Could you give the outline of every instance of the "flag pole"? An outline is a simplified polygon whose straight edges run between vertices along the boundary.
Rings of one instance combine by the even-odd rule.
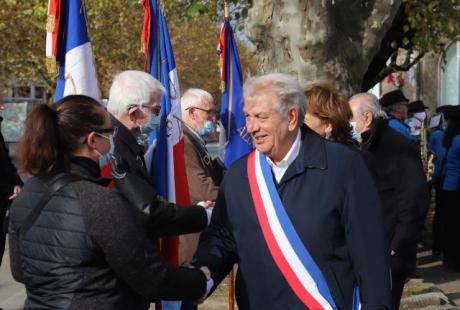
[[[229,310],[234,310],[234,266],[232,266],[232,268],[229,274],[228,285],[229,283],[229,293],[228,298],[229,306]],[[228,1],[224,0],[224,19],[229,22],[230,17],[229,10],[229,6]]]
[[[225,20],[229,20],[230,16],[229,18],[229,6],[228,1],[224,1],[224,16]]]

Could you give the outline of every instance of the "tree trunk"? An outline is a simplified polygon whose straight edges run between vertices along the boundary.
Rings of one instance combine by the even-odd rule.
[[[397,11],[402,0],[260,0],[255,0],[249,14],[246,26],[246,32],[257,47],[256,54],[260,73],[281,72],[296,75],[302,85],[323,81],[331,81],[338,89],[350,94],[360,91],[363,78],[373,58],[379,50],[383,38],[391,25]]]

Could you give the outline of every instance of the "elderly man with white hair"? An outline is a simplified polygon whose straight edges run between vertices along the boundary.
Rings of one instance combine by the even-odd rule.
[[[236,277],[236,298],[240,309],[352,309],[352,305],[364,309],[390,309],[390,279],[380,202],[374,183],[360,154],[344,145],[325,140],[302,123],[307,105],[303,90],[295,79],[285,74],[269,74],[249,79],[244,86],[244,109],[247,130],[251,136],[256,150],[235,162],[228,171],[221,185],[210,225],[202,235],[196,255],[195,266],[207,265],[216,284],[220,283],[231,269],[233,264],[238,263],[238,273]]]
[[[184,159],[186,163],[186,172],[189,189],[190,198],[192,203],[198,203],[199,201],[216,200],[223,172],[223,166],[217,161],[211,157],[206,147],[204,138],[209,135],[215,132],[217,113],[214,100],[211,94],[204,90],[196,88],[191,88],[184,93],[181,99],[181,103],[184,141]],[[183,266],[189,266],[197,247],[200,233],[190,234],[179,236],[179,264]],[[197,309],[197,306],[183,301],[181,310]]]
[[[164,90],[160,82],[144,71],[123,71],[115,76],[111,87],[107,108],[111,115],[112,125],[117,128],[117,132],[114,136],[114,149],[110,151],[110,158],[113,178],[116,188],[133,204],[145,213],[150,214],[147,224],[153,238],[172,235],[200,232],[207,226],[208,216],[203,207],[197,205],[187,206],[180,206],[169,203],[157,194],[150,176],[147,171],[144,160],[144,147],[138,144],[139,127],[147,124],[152,116],[160,113],[160,98]],[[203,203],[206,207],[211,203]]]
[[[204,138],[215,131],[217,113],[212,95],[203,89],[191,88],[184,93],[181,99],[182,119],[185,126],[183,126],[184,142],[184,159],[186,163],[186,171],[189,188],[190,197],[192,203],[209,200],[216,200],[220,183],[222,178],[223,168],[211,156],[206,148]],[[189,265],[196,250],[198,244],[199,234],[188,234],[180,237],[179,265]]]
[[[383,207],[387,241],[390,246],[392,275],[392,309],[399,309],[400,300],[406,278],[415,267],[417,241],[422,229],[429,202],[428,190],[419,153],[414,145],[401,134],[390,127],[385,113],[382,109],[377,98],[373,95],[368,93],[360,93],[351,97],[349,101],[353,116],[355,135],[360,136],[360,147],[368,156],[371,167],[375,177]]]

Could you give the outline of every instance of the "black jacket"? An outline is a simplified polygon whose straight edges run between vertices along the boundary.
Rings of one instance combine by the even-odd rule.
[[[86,158],[74,158],[72,168],[72,173],[82,176],[85,180],[74,182],[59,190],[50,200],[38,218],[19,244],[17,231],[29,213],[36,205],[46,190],[46,181],[35,177],[28,180],[20,194],[11,207],[10,240],[10,249],[12,273],[16,280],[24,283],[27,290],[26,309],[146,309],[151,301],[158,299],[178,299],[193,300],[203,296],[206,286],[206,279],[200,270],[185,268],[173,268],[163,260],[142,223],[146,223],[147,215],[131,205],[115,190],[105,188],[103,180],[99,179],[99,169],[97,164]]]
[[[9,156],[8,150],[5,143],[4,138],[0,131],[0,201],[6,201],[12,193],[14,186],[18,185],[22,186],[23,184],[17,172],[16,168],[13,164]],[[1,118],[0,116],[0,129],[1,127]],[[2,206],[0,203],[0,208]]]
[[[338,309],[352,309],[353,288],[359,285],[363,309],[390,309],[390,279],[388,258],[389,254],[385,244],[383,221],[379,197],[373,181],[359,153],[339,143],[326,141],[307,127],[302,128],[302,143],[299,154],[276,186],[285,210],[302,242],[323,274]],[[202,234],[197,252],[195,265],[205,265],[211,269],[211,274],[216,284],[224,279],[234,263],[239,263],[236,284],[236,294],[239,310],[305,309],[304,305],[296,295],[275,263],[261,230],[249,187],[246,156],[233,164],[224,178],[208,229]]]
[[[429,196],[428,187],[419,153],[415,145],[409,140],[388,126],[387,121],[382,119],[378,119],[371,130],[363,133],[363,143],[360,147],[367,152],[367,159],[376,181],[383,207],[387,240],[391,249],[397,253],[392,258],[392,264],[393,272],[397,274],[404,274],[409,272],[415,267],[416,251],[416,245],[422,230],[429,202]]]
[[[144,148],[138,144],[133,134],[122,124],[117,119],[111,115],[111,119],[112,125],[118,128],[117,134],[114,138],[115,150],[111,161],[112,173],[115,184],[120,193],[134,205],[145,212],[150,214],[150,221],[155,223],[154,228],[161,227],[161,237],[202,231],[207,225],[207,217],[205,209],[197,205],[183,206],[167,203],[165,199],[158,195],[153,185],[151,178],[147,172],[144,159]]]

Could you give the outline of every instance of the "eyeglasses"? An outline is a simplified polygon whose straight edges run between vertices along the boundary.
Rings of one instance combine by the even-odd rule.
[[[154,106],[150,105],[141,105],[141,107],[146,109],[149,110],[152,115],[158,116],[160,114],[161,110],[161,106],[157,105]]]
[[[161,106],[157,105],[147,105],[143,104],[141,105],[132,105],[127,109],[138,108],[144,109],[146,110],[151,114],[157,116],[160,114],[161,110]],[[144,113],[146,112],[144,111],[143,111]]]
[[[118,127],[115,126],[115,127],[101,129],[99,130],[95,130],[96,134],[105,138],[110,139],[115,137],[118,131]],[[108,136],[107,136],[102,133],[108,133]]]
[[[209,115],[217,115],[218,113],[219,112],[215,109],[205,109],[197,107],[190,107],[185,110],[191,109],[195,109],[206,112]]]
[[[109,140],[115,137],[118,131],[118,127],[114,126],[114,127],[98,129],[99,130],[93,130],[97,135],[105,138]],[[82,142],[82,144],[85,144],[87,142],[88,136],[86,136]],[[106,135],[103,133],[108,133],[108,135]]]

